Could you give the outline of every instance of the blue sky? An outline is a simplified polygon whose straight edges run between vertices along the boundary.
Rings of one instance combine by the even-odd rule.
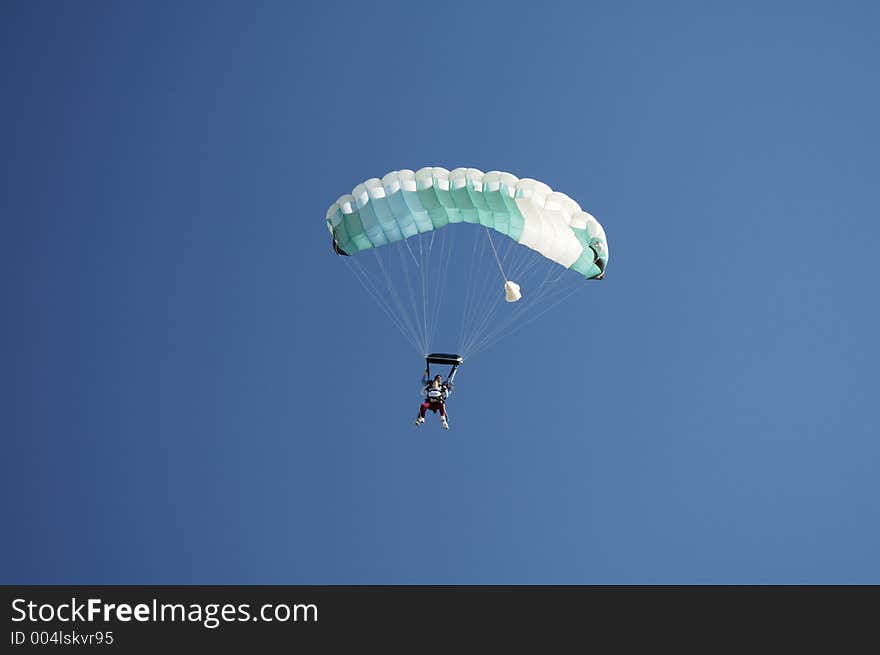
[[[877,298],[878,13],[874,3],[701,2],[485,3],[461,7],[411,3],[64,3],[4,2],[0,38],[3,191],[0,195],[4,370],[0,483],[3,530],[1,582],[12,584],[649,584],[880,583],[880,448],[876,405],[880,323]],[[606,277],[461,367],[448,433],[433,422],[413,428],[422,363],[331,251],[323,218],[328,204],[366,178],[428,165],[503,170],[544,181],[572,196],[604,225],[612,252]]]

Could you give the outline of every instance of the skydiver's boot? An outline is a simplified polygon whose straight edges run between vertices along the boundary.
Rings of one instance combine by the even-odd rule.
[[[423,424],[425,421],[424,417],[418,416],[414,423],[415,426],[419,426]]]
[[[441,422],[441,424],[443,429],[449,429],[449,425],[446,417],[441,417],[442,424]]]

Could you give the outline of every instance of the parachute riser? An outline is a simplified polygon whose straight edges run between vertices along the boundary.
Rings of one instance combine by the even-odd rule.
[[[431,376],[430,369],[430,363],[441,364],[447,364],[452,366],[447,380],[452,383],[454,376],[459,365],[463,364],[463,359],[459,354],[435,353],[432,354],[426,355],[426,366],[427,376],[430,381]]]

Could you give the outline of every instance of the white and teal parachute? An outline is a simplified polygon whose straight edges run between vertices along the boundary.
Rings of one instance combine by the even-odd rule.
[[[499,171],[485,173],[473,168],[424,167],[416,171],[401,170],[364,181],[330,206],[325,217],[336,253],[345,257],[367,291],[422,355],[431,351],[440,328],[442,347],[450,347],[450,323],[460,320],[458,351],[466,358],[567,297],[579,288],[584,279],[603,279],[609,253],[603,226],[572,199],[541,182]],[[441,309],[445,297],[448,307]]]

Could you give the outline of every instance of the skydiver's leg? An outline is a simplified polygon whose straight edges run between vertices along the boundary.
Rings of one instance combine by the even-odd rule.
[[[415,421],[415,425],[418,426],[425,422],[425,413],[429,403],[425,402],[420,405],[419,416]]]
[[[445,403],[440,403],[441,424],[442,428],[447,429],[449,428],[447,416],[445,408]]]

